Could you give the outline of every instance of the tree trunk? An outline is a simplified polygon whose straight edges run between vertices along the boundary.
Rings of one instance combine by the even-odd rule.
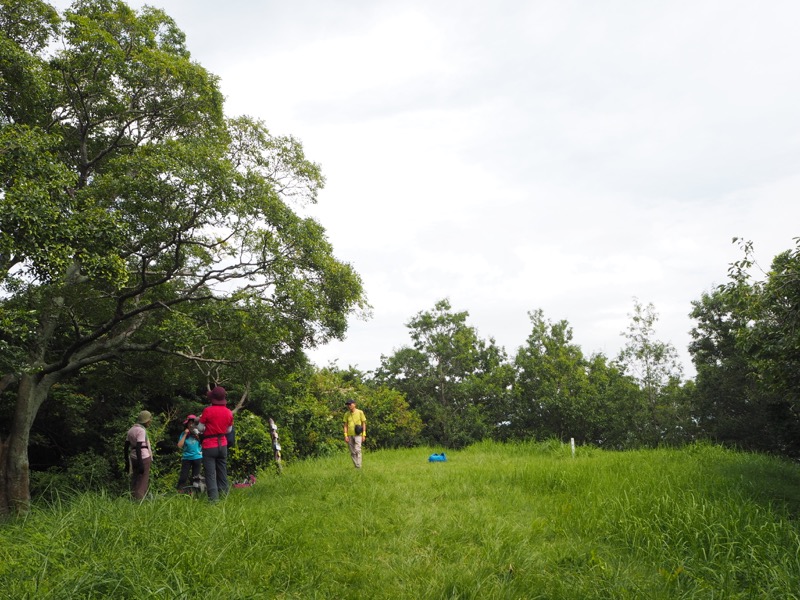
[[[20,378],[15,412],[9,435],[0,441],[0,515],[22,514],[28,511],[30,504],[30,489],[28,451],[30,431],[36,415],[43,401],[56,379],[52,376],[38,377],[26,374]]]

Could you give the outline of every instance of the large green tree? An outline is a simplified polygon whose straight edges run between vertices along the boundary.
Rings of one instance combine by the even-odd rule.
[[[646,414],[642,411],[641,390],[636,382],[629,376],[623,374],[615,364],[602,354],[592,355],[588,363],[587,373],[590,388],[588,401],[588,412],[592,417],[587,423],[586,440],[605,448],[626,449],[642,446],[642,433],[646,428]]]
[[[362,283],[352,267],[337,260],[319,222],[299,214],[298,207],[315,201],[324,181],[318,166],[306,159],[296,139],[271,135],[262,123],[247,118],[225,119],[217,79],[191,59],[183,34],[163,11],[146,7],[137,12],[118,0],[80,0],[62,15],[38,0],[0,0],[0,325],[0,391],[3,403],[12,403],[11,418],[0,433],[0,512],[25,510],[30,500],[27,447],[32,423],[54,385],[90,365],[135,352],[160,352],[183,356],[201,364],[264,359],[274,361],[344,333],[349,313],[363,306]],[[242,347],[258,338],[258,354]]]
[[[751,355],[743,350],[737,342],[737,332],[744,328],[749,317],[736,310],[732,295],[722,288],[708,293],[704,293],[699,300],[693,301],[690,316],[697,321],[691,331],[692,341],[688,347],[697,372],[696,381],[696,392],[693,402],[693,413],[704,436],[718,442],[752,450],[765,448],[770,438],[768,431],[769,427],[761,400],[759,379]]]
[[[574,438],[584,442],[591,429],[588,424],[592,419],[589,403],[590,397],[586,362],[580,348],[572,342],[572,329],[565,320],[550,324],[545,318],[542,310],[529,313],[532,329],[524,346],[520,347],[514,361],[516,372],[513,409],[509,414],[508,429],[516,439],[543,439],[549,437],[564,439]]]
[[[551,322],[544,317],[542,310],[529,313],[532,327],[525,345],[519,348],[514,360],[516,378],[506,424],[507,436],[514,439],[543,439],[554,437],[565,441],[572,437],[578,442],[618,449],[642,446],[643,432],[648,429],[650,414],[644,410],[642,390],[634,378],[623,373],[617,365],[599,353],[585,359],[579,346],[573,342],[573,332],[567,321]]]
[[[493,339],[483,340],[475,328],[467,324],[468,312],[453,312],[449,300],[444,299],[437,302],[432,310],[420,312],[407,323],[413,343],[412,347],[401,348],[389,357],[382,357],[381,366],[375,371],[375,382],[404,392],[411,407],[419,413],[424,423],[423,436],[428,443],[457,448],[493,435],[504,409],[509,388],[513,380],[513,372],[508,364],[504,350],[496,345]]]
[[[691,316],[697,320],[690,349],[697,370],[696,417],[705,433],[718,441],[754,450],[762,450],[800,457],[800,324],[800,240],[795,248],[778,254],[773,260],[769,270],[763,271],[756,262],[752,243],[735,238],[743,250],[743,258],[731,264],[728,272],[729,281],[694,302]]]

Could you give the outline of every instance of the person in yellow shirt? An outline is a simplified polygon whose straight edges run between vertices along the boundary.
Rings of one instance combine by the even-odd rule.
[[[344,436],[345,440],[348,444],[352,460],[355,468],[360,469],[362,465],[362,443],[366,436],[366,418],[363,411],[356,408],[356,404],[354,400],[350,399],[345,402],[347,409],[343,418]]]

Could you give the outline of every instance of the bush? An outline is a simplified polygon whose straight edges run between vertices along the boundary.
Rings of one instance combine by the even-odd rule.
[[[271,437],[268,424],[260,417],[248,411],[237,412],[234,423],[235,433],[235,443],[228,451],[228,475],[231,480],[242,480],[248,476],[268,467],[274,460]]]
[[[48,500],[58,496],[70,495],[114,487],[111,465],[107,459],[90,451],[69,458],[66,468],[58,467],[51,467],[45,471],[30,471],[30,489],[32,497],[41,498]]]

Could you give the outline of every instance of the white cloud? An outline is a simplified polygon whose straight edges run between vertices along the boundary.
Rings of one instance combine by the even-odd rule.
[[[327,229],[337,255],[362,274],[375,313],[372,321],[353,321],[346,341],[313,352],[313,359],[374,368],[380,356],[410,342],[404,322],[446,296],[456,310],[470,311],[470,323],[513,353],[531,331],[527,312],[541,307],[549,320],[568,319],[584,352],[617,355],[634,298],[657,307],[659,336],[677,346],[687,367],[691,301],[725,280],[728,264],[741,256],[731,237],[751,239],[765,268],[775,254],[792,246],[800,218],[800,73],[795,64],[800,48],[796,27],[800,5],[787,0],[759,3],[724,0],[681,0],[665,3],[562,0],[375,1],[264,3],[163,0],[163,6],[186,32],[193,57],[221,77],[229,113],[261,117],[274,132],[300,137],[310,158],[320,163],[329,182],[313,212]]]

